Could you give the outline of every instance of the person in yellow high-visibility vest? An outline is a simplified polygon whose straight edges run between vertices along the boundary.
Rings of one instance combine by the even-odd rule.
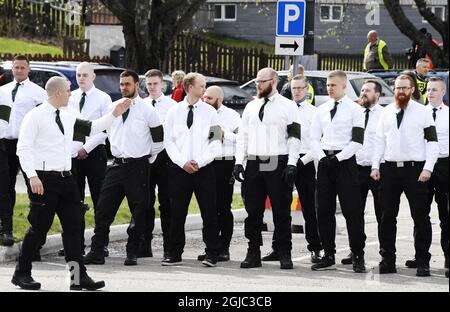
[[[292,79],[294,78],[293,67],[291,64],[288,80],[285,84],[280,92],[281,95],[289,99],[292,99],[291,84]],[[308,83],[308,88],[306,96],[306,102],[311,105],[315,106],[315,93],[314,89],[310,83]],[[304,76],[304,66],[300,64],[298,66],[298,75],[303,76]]]
[[[368,42],[364,52],[364,57],[363,68],[365,71],[374,70],[387,70],[393,67],[393,62],[388,49],[386,42],[378,38],[378,33],[374,30],[370,30],[367,36]]]
[[[427,101],[427,93],[426,95],[427,89],[427,78],[426,78],[429,72],[431,63],[429,59],[425,58],[422,58],[417,61],[416,65],[416,69],[414,73],[416,77],[416,81],[421,98],[421,103],[426,105]]]

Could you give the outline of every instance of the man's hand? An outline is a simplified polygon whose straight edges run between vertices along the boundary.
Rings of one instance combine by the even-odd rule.
[[[183,167],[183,168],[187,173],[192,174],[198,171],[198,167],[196,168],[192,162],[193,161],[190,161],[186,163]]]
[[[233,175],[236,180],[242,183],[243,181],[244,183],[245,175],[245,171],[243,165],[237,164],[239,165],[235,165],[233,172]],[[241,177],[242,175],[242,179]]]
[[[114,117],[117,117],[121,115],[127,111],[131,105],[132,104],[132,100],[130,99],[124,99],[118,104],[117,104],[112,113]]]
[[[196,161],[192,160],[190,162],[193,167],[194,167],[196,173],[200,169],[198,163]]]
[[[36,176],[29,179],[31,187],[31,188],[33,194],[43,195],[44,193],[44,188],[42,183],[38,176]]]
[[[427,170],[423,170],[420,175],[418,181],[422,182],[426,182],[430,180],[432,172],[431,174],[431,172]]]
[[[297,167],[292,165],[288,165],[284,170],[282,174],[282,176],[283,180],[287,183],[289,187],[293,187],[295,183],[297,175]]]
[[[88,154],[84,148],[81,148],[78,152],[78,154],[77,159],[82,160],[84,160],[88,158]]]
[[[370,176],[373,180],[378,181],[380,180],[381,174],[380,176],[380,171],[377,169],[372,169]]]

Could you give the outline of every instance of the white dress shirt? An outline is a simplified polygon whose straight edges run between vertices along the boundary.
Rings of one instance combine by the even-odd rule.
[[[397,113],[401,111],[394,102],[383,109],[377,128],[376,139],[376,146],[374,155],[372,169],[379,169],[380,162],[383,158],[387,161],[397,162],[406,161],[425,161],[424,169],[432,172],[439,154],[439,147],[437,141],[425,141],[425,129],[435,125],[430,111],[423,105],[410,100],[405,112],[399,129],[397,125]]]
[[[370,108],[369,117],[368,123],[365,129],[364,138],[363,148],[359,150],[356,154],[356,158],[358,165],[363,166],[372,166],[372,162],[373,156],[375,150],[376,134],[377,127],[379,119],[384,108],[381,105],[377,104]],[[364,114],[365,119],[365,114],[366,108],[361,108]]]
[[[301,135],[300,154],[306,154],[300,159],[305,165],[314,160],[314,153],[311,148],[310,141],[310,133],[311,125],[315,115],[317,112],[317,108],[306,101],[304,101],[298,104],[297,103],[298,109],[298,119],[301,126]]]
[[[4,137],[9,123],[11,110],[11,102],[8,96],[0,89],[0,139]]]
[[[151,96],[148,97],[144,99],[144,102],[149,104],[153,106],[153,101],[155,100],[156,101],[154,106],[156,109],[158,113],[161,122],[164,124],[168,112],[172,106],[176,105],[178,103],[169,97],[165,96],[162,93],[161,96],[156,99],[151,98]]]
[[[239,126],[241,119],[239,114],[234,110],[229,108],[222,104],[217,111],[218,117],[218,121],[219,125],[224,133],[224,135],[221,150],[221,158],[231,159],[235,156],[236,150],[236,139]]]
[[[439,151],[439,158],[445,158],[449,157],[449,107],[442,103],[437,109],[436,114],[436,119],[435,121],[438,139]],[[425,106],[430,110],[430,114],[433,115],[433,107],[434,106],[430,105]]]
[[[19,157],[21,166],[28,178],[37,176],[36,170],[45,171],[67,171],[71,170],[72,146],[74,133],[79,134],[80,129],[78,126],[79,122],[74,115],[67,112],[67,110],[60,110],[60,118],[64,128],[64,135],[61,131],[56,122],[56,108],[46,101],[41,105],[31,110],[25,117],[21,126],[17,148],[17,154]],[[98,133],[106,129],[113,123],[116,118],[110,113],[100,119],[91,122],[90,133],[83,134],[92,135]]]
[[[199,100],[193,107],[193,124],[189,129],[187,126],[187,118],[189,110],[189,104],[186,97],[185,100],[179,103],[170,109],[167,115],[165,126],[164,140],[167,153],[172,161],[182,169],[187,162],[192,160],[196,161],[200,169],[210,163],[220,155],[220,150],[221,144],[220,140],[210,140],[211,131],[215,128],[219,128],[217,113],[213,107]]]
[[[80,108],[79,104],[82,98],[83,91],[80,89],[73,91],[69,100],[68,107],[73,110],[79,113],[78,118],[86,120],[96,120],[109,113],[112,102],[110,96],[106,93],[93,86],[91,89],[86,92],[85,101],[83,108],[80,113]],[[74,142],[74,151],[76,156],[81,148],[84,148],[87,153],[89,153],[100,145],[104,145],[107,137],[106,133],[102,132],[86,139],[85,143],[79,142]]]
[[[354,156],[358,150],[362,149],[362,143],[354,141],[353,131],[364,130],[364,115],[359,104],[357,104],[347,96],[344,96],[339,102],[336,113],[332,121],[330,112],[335,107],[335,100],[331,99],[325,103],[318,107],[317,113],[313,121],[311,128],[311,146],[317,159],[319,160],[326,156],[323,150],[328,150],[341,151],[336,156],[339,161],[347,160]]]
[[[26,114],[38,105],[43,103],[47,98],[47,94],[43,88],[32,82],[28,78],[22,82],[17,91],[12,107],[9,125],[6,131],[4,138],[9,139],[17,139],[18,137],[21,124]],[[13,81],[5,85],[0,88],[7,96],[9,96],[12,103],[12,92],[18,82],[14,79]]]
[[[300,139],[295,137],[289,137],[287,128],[295,123],[299,124],[297,117],[297,108],[296,103],[282,96],[278,92],[269,98],[264,110],[264,116],[263,121],[260,120],[259,115],[260,110],[266,99],[256,99],[248,103],[243,113],[242,118],[237,137],[237,141],[236,164],[243,164],[249,155],[256,156],[268,156],[289,155],[288,164],[296,166],[299,158],[300,150]]]
[[[150,163],[155,160],[158,153],[162,151],[163,147],[162,137],[153,139],[152,131],[157,130],[162,130],[162,125],[155,107],[145,104],[145,101],[137,95],[129,109],[129,115],[124,123],[122,118],[117,118],[110,128],[107,130],[108,136],[111,146],[111,152],[114,157],[119,158],[140,158],[151,154]],[[119,100],[113,103],[114,107],[122,100]]]

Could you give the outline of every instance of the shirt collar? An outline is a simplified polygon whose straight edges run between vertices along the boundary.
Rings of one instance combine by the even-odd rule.
[[[184,105],[185,105],[186,109],[188,109],[190,105],[188,101],[187,102],[187,98],[186,97],[183,101]],[[197,108],[200,103],[202,103],[201,99],[200,99],[193,105],[191,105],[195,108]]]
[[[29,78],[25,79],[24,81],[20,82],[20,85],[24,85],[24,86],[30,83],[30,82]],[[19,82],[15,79],[14,78],[14,83],[16,84]]]
[[[47,101],[47,100],[43,102],[42,106],[46,108],[48,110],[53,113],[57,111],[58,109],[56,108],[52,105]]]
[[[439,106],[435,107],[434,107],[430,104],[426,106],[431,110],[433,110],[435,108],[439,109],[437,110],[441,110],[445,107],[443,107],[444,105],[442,102]]]
[[[89,97],[94,92],[96,88],[94,84],[89,90],[85,92],[86,91],[82,91],[80,88],[81,95],[84,93],[86,93],[86,96]]]
[[[164,95],[162,92],[161,94],[158,98],[154,99],[151,97],[149,97],[150,102],[154,102],[152,101],[154,100],[158,103],[162,101],[164,97]]]
[[[305,100],[299,103],[296,103],[299,108],[303,108],[307,105],[308,105],[307,101]]]

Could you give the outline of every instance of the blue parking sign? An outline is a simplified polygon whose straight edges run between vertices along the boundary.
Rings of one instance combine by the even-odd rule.
[[[276,36],[289,36],[293,37],[300,36],[304,36],[305,32],[305,19],[306,5],[304,0],[293,1],[291,0],[279,0],[277,4],[277,29]]]

